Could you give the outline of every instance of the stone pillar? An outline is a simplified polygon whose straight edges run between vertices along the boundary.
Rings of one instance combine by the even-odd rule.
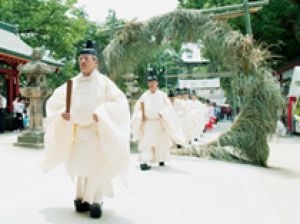
[[[126,96],[127,96],[130,109],[130,113],[132,114],[134,109],[134,106],[136,102],[136,98],[138,93],[140,92],[140,88],[137,81],[138,76],[137,76],[133,74],[126,74],[122,76],[122,77],[126,86]],[[137,153],[138,151],[138,147],[136,142],[132,141],[132,137],[131,135],[130,145],[130,149],[131,153]]]
[[[130,108],[130,112],[132,113],[133,112],[133,108],[135,104],[136,100],[135,98],[138,93],[140,92],[140,88],[138,87],[137,76],[133,74],[126,74],[122,76],[122,77],[125,82],[124,81],[126,88],[126,96],[127,96]]]
[[[14,143],[14,146],[25,147],[30,148],[39,149],[44,147],[44,141],[43,118],[43,103],[46,98],[51,92],[47,87],[46,76],[51,73],[55,72],[56,68],[48,65],[42,62],[43,51],[40,49],[34,49],[32,55],[32,61],[27,64],[18,66],[18,70],[27,77],[27,83],[26,87],[19,89],[22,95],[29,98],[30,102],[29,110],[30,118],[30,122],[29,129],[19,134],[17,139],[17,143]]]

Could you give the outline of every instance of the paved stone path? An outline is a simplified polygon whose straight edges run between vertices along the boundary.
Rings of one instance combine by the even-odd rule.
[[[16,141],[17,133],[0,135],[0,175],[1,179],[0,194],[0,223],[7,224],[31,223],[38,224],[79,224],[91,223],[114,224],[251,224],[300,224],[300,136],[287,137],[270,140],[271,152],[269,160],[270,169],[262,168],[245,165],[225,163],[225,162],[197,158],[173,156],[171,161],[164,167],[154,166],[149,172],[140,172],[136,159],[138,154],[131,154],[131,170],[128,188],[123,187],[118,179],[114,181],[115,197],[104,199],[104,216],[99,220],[90,219],[88,214],[75,214],[73,207],[74,187],[63,166],[59,166],[47,174],[43,174],[38,167],[39,162],[43,156],[43,150],[31,150],[11,146]],[[228,128],[229,123],[220,123],[215,129],[206,133],[203,140],[208,141],[217,137],[220,133]]]

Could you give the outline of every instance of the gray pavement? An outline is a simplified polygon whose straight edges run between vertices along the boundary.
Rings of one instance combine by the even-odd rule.
[[[192,224],[296,224],[300,223],[300,136],[285,137],[270,139],[271,154],[269,160],[269,169],[198,158],[173,156],[171,160],[166,167],[155,166],[148,172],[140,172],[137,161],[137,154],[131,154],[131,169],[128,188],[123,187],[117,178],[114,183],[115,197],[104,199],[104,216],[99,220],[94,220],[89,218],[88,214],[76,214],[73,208],[74,186],[63,166],[57,167],[47,174],[43,174],[37,167],[43,156],[43,150],[36,150],[14,147],[12,143],[16,142],[17,134],[13,133],[0,135],[0,175],[1,179],[0,192],[0,224],[16,224],[23,223],[46,224],[77,224],[92,223],[115,224],[181,224],[185,223]],[[217,127],[205,134],[202,141],[209,141],[217,136],[229,127],[230,123],[220,123]]]

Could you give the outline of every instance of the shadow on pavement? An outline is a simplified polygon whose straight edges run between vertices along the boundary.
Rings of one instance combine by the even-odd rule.
[[[68,223],[77,224],[99,223],[100,220],[102,222],[100,223],[113,224],[132,224],[134,223],[127,219],[126,218],[117,216],[113,211],[105,210],[103,212],[103,216],[99,219],[93,219],[89,217],[89,212],[83,213],[76,213],[74,209],[69,208],[65,208],[54,207],[45,209],[39,211],[45,219],[47,221],[54,224],[64,224]]]
[[[290,169],[281,167],[270,166],[267,170],[274,173],[274,174],[285,177],[292,178],[300,179],[300,172],[298,170]]]
[[[177,169],[168,165],[162,167],[156,166],[152,166],[151,170],[156,171],[154,172],[166,173],[183,174],[187,173],[187,172],[183,170]]]

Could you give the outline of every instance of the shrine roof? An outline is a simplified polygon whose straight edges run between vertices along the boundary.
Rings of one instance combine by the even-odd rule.
[[[0,53],[2,53],[16,57],[22,58],[27,60],[31,60],[31,56],[32,54],[33,48],[27,44],[21,39],[17,33],[16,27],[10,24],[5,23],[0,21]],[[45,56],[44,55],[43,61],[46,63],[56,66],[63,66],[63,63],[59,62],[52,58]]]
[[[192,43],[183,43],[181,47],[182,52],[181,59],[183,63],[188,64],[196,64],[194,65],[201,64],[205,64],[209,62],[209,60],[204,58],[201,51],[203,47],[203,45],[202,44]]]
[[[293,68],[296,66],[300,66],[300,57],[295,58],[294,60],[292,60],[288,63],[284,65],[276,70],[277,73],[283,73],[289,70],[295,69]]]

